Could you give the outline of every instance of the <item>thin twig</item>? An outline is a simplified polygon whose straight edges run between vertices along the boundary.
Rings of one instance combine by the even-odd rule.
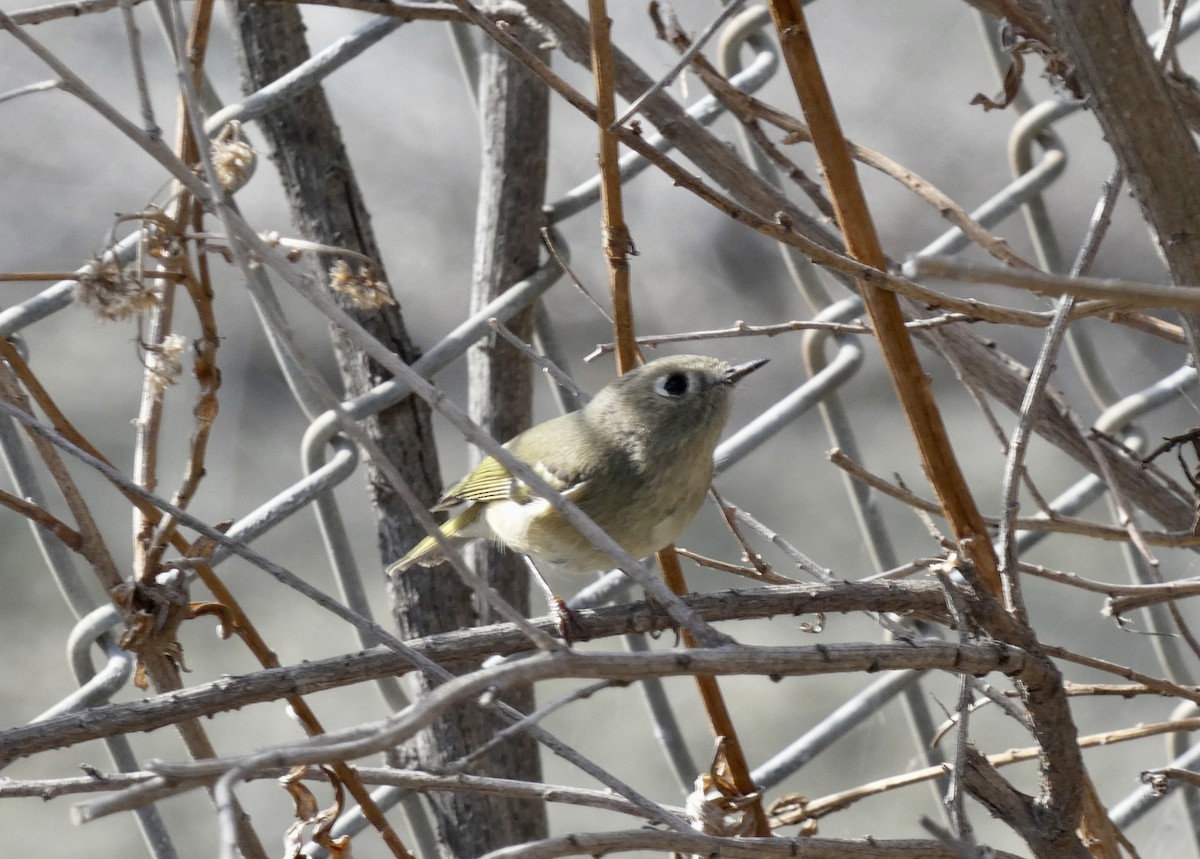
[[[612,315],[599,302],[585,286],[571,268],[565,254],[560,250],[563,245],[561,238],[553,228],[547,226],[540,230],[544,242],[548,250],[570,281],[593,308],[597,310],[610,325],[614,324]]]
[[[1101,538],[1106,541],[1125,542],[1132,540],[1128,530],[1122,528],[1056,514],[1051,518],[1018,518],[1014,525],[1021,530],[1062,533]],[[901,502],[916,509],[940,515],[940,508],[937,503],[923,498],[868,471],[835,448],[827,454],[830,462],[846,471],[856,479]],[[1147,544],[1168,547],[1186,547],[1200,545],[1200,536],[1189,531],[1182,532],[1141,531],[1140,536]],[[999,527],[999,519],[993,517],[983,517],[987,527]]]
[[[775,575],[774,571],[750,545],[742,533],[737,523],[738,508],[731,504],[727,504],[715,487],[710,487],[710,494],[720,510],[729,530],[742,549],[744,559],[748,561],[758,573],[760,577],[767,577]]]
[[[547,357],[540,353],[514,333],[502,322],[494,318],[488,320],[489,327],[553,378],[560,387],[576,398],[580,405],[586,404],[591,397],[571,377]]]
[[[716,32],[718,28],[728,21],[744,4],[745,0],[730,0],[713,20],[705,28],[673,67],[648,90],[632,102],[624,114],[612,123],[613,127],[622,125],[637,112],[645,101],[671,84],[687,66],[692,59]]]
[[[950,820],[958,837],[973,845],[972,828],[966,815],[965,794],[963,787],[963,774],[966,768],[967,751],[970,745],[969,724],[972,697],[970,684],[966,675],[958,677],[959,687],[958,702],[954,713],[958,730],[954,762],[944,802],[948,808]],[[965,643],[970,639],[972,627],[962,595],[953,584],[944,568],[936,568],[935,571],[946,595],[947,608],[957,628],[960,642]]]
[[[817,819],[842,810],[864,799],[941,777],[944,773],[943,765],[913,771],[867,783],[847,790],[812,799],[800,797],[781,797],[771,809],[773,826],[795,825],[807,820]],[[1175,732],[1200,730],[1200,719],[1160,722],[1079,737],[1079,748],[1097,748]],[[986,756],[992,766],[1001,767],[1036,759],[1042,754],[1039,746],[1032,746]]]
[[[814,321],[797,321],[768,325],[750,325],[740,320],[727,328],[658,335],[646,335],[635,338],[636,345],[654,347],[664,344],[752,336],[772,337],[785,333],[799,331],[822,330],[837,334],[872,334],[871,329],[865,325]],[[616,351],[616,343],[597,344],[593,351],[583,358],[586,363],[604,355]],[[967,321],[965,316],[956,315],[955,321]]]
[[[595,693],[613,686],[612,681],[604,680],[583,686],[546,703],[500,730],[481,745],[462,757],[446,765],[446,773],[452,773],[464,771],[473,762],[488,754],[495,748],[520,733],[528,730],[542,721],[548,716],[572,703],[590,698]]]
[[[755,568],[729,563],[705,556],[677,546],[675,551],[681,557],[691,560],[700,566],[720,571],[727,572],[755,581],[781,585],[799,584],[798,580],[788,578],[772,571],[765,575]]]
[[[1134,307],[1197,310],[1200,306],[1200,292],[1191,284],[1163,285],[1112,278],[1072,277],[1012,268],[1004,268],[937,257],[920,257],[906,262],[902,270],[907,277],[924,280],[929,279],[951,280],[962,283],[993,284],[1021,289],[1037,295],[1056,297],[1068,295],[1078,298],[1098,299],[1107,302],[1115,309]]]
[[[751,325],[739,320],[727,328],[657,335],[644,335],[636,338],[636,343],[640,346],[656,347],[663,344],[716,339],[764,336],[769,338],[796,331],[825,331],[835,334],[854,334],[873,335],[873,330],[866,324],[826,322],[815,320],[798,320],[766,325]],[[904,325],[910,330],[923,330],[957,324],[980,322],[980,318],[961,313],[947,313],[922,319],[908,320]],[[583,360],[590,361],[600,356],[615,351],[616,343],[598,344]]]
[[[990,254],[1010,265],[1025,268],[1034,268],[1031,264],[1015,253],[1004,240],[992,235],[951,198],[919,175],[880,153],[845,139],[849,154],[856,160],[881,172],[908,188]],[[693,62],[699,75],[712,92],[739,120],[763,150],[789,174],[795,169],[758,128],[757,120],[764,120],[789,134],[784,143],[814,142],[813,130],[804,123],[736,88],[702,56],[695,56]],[[659,35],[670,41],[680,50],[691,51],[686,35],[676,26]],[[813,199],[824,215],[836,217],[836,212],[826,212],[824,198],[818,195]]]
[[[29,426],[34,421],[28,399],[19,387],[17,376],[7,361],[0,361],[0,407],[26,425],[30,438],[58,487],[75,521],[81,539],[77,551],[89,562],[106,594],[122,585],[123,579],[88,505],[62,459],[49,441]],[[0,350],[16,351],[6,342]]]
[[[354,766],[350,768],[364,784],[398,787],[423,793],[442,791],[476,793],[561,803],[616,812],[644,818],[644,810],[609,791],[459,773],[437,774],[408,769]],[[191,785],[167,780],[150,771],[57,779],[33,780],[0,780],[0,798],[19,797],[55,798],[60,796],[112,791],[122,791],[108,797],[78,804],[73,811],[74,819],[81,824],[117,813],[126,812],[189,790]],[[249,779],[276,779],[290,771],[281,767],[250,775]],[[313,767],[304,771],[304,780],[329,780],[323,768]],[[682,815],[685,809],[667,806],[674,813]]]
[[[1048,329],[1025,391],[1018,417],[1018,421],[1008,446],[1002,482],[1002,515],[998,536],[1000,568],[1004,599],[1008,610],[1024,616],[1027,612],[1022,597],[1017,567],[1016,521],[1019,504],[1018,495],[1020,483],[1019,476],[1023,473],[1025,454],[1033,433],[1033,426],[1043,401],[1043,397],[1059,351],[1065,336],[1074,299],[1068,296],[1061,299],[1056,310],[1054,321]]]
[[[1111,596],[1124,595],[1160,597],[1165,600],[1196,595],[1200,595],[1200,582],[1193,579],[1160,584],[1132,585],[1100,582],[1084,578],[1074,573],[1053,570],[1041,565],[1030,564],[1022,562],[1020,566],[1021,572],[1084,590]]]
[[[43,508],[26,499],[20,498],[0,488],[0,506],[5,506],[45,529],[70,549],[79,552],[83,545],[83,538],[81,534]]]
[[[1129,681],[1142,684],[1160,695],[1179,698],[1200,704],[1200,687],[1186,687],[1170,681],[1144,674],[1128,667],[1105,660],[1073,652],[1065,648],[1043,643],[1042,648],[1048,655],[1061,660],[1108,673],[1121,677]]]
[[[120,0],[123,21],[129,42],[130,56],[132,62],[145,131],[152,139],[161,136],[161,130],[156,123],[143,61],[140,32],[133,11],[134,0]]]

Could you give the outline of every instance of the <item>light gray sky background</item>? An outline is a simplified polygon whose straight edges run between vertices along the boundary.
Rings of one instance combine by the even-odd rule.
[[[415,341],[428,348],[464,316],[470,277],[479,147],[477,119],[443,23],[408,23],[325,82],[384,251],[383,262]],[[1016,115],[970,106],[973,95],[999,90],[975,12],[957,0],[824,0],[809,5],[811,27],[846,135],[897,160],[972,209],[1010,181],[1006,142]],[[81,103],[59,90],[0,101],[0,271],[71,271],[105,248],[115,218],[163,201],[165,176],[156,164]],[[626,218],[639,252],[632,266],[638,333],[667,333],[810,317],[772,245],[649,171],[627,185]],[[298,479],[304,419],[287,394],[234,270],[214,258],[221,342],[221,410],[195,512],[213,521],[239,517]],[[825,459],[830,444],[813,410],[720,481],[722,490],[842,579],[872,573],[839,475]],[[22,332],[34,370],[81,430],[125,471],[130,465],[141,375],[134,324],[96,321],[86,309],[70,307]],[[0,727],[26,722],[75,687],[62,653],[73,619],[56,592],[24,521],[0,513]],[[551,728],[667,802],[679,801],[633,691],[613,691],[550,719]],[[755,763],[801,734],[862,683],[862,678],[817,678],[781,683],[739,678],[723,683],[738,712]],[[0,826],[13,856],[137,856],[143,849],[127,817],[72,828],[68,801],[0,801]],[[139,117],[125,30],[117,10],[35,26],[30,32],[131,119]],[[285,663],[358,649],[349,631],[239,562],[221,568]],[[912,766],[917,754],[895,703],[837,748],[791,778],[783,788],[819,796]],[[928,493],[873,345],[866,343],[866,366],[843,391],[868,466]],[[1073,255],[1112,159],[1090,114],[1077,114],[1057,126],[1070,152],[1070,166],[1047,197],[1066,255]],[[741,359],[765,355],[773,362],[739,390],[732,430],[805,381],[800,333],[768,339],[724,340],[677,348]],[[997,510],[1003,452],[948,369],[924,352],[969,476],[987,513]],[[863,179],[886,251],[898,261],[919,250],[946,228],[938,214],[890,180],[863,170]],[[1147,637],[1118,632],[1098,618],[1099,598],[1065,606],[1058,598],[1034,611],[1065,640],[1152,670]],[[547,299],[577,377],[593,391],[613,376],[608,359],[584,365],[582,357],[610,338],[605,322],[564,282]],[[551,201],[595,173],[595,129],[561,100],[553,99],[548,196]],[[934,810],[931,791],[916,788],[824,823],[826,835],[920,836],[917,818]],[[1131,201],[1124,199],[1096,273],[1160,280],[1161,268]],[[1147,339],[1112,326],[1103,329],[1105,356],[1122,391],[1142,387],[1179,364],[1181,352],[1147,349]],[[301,513],[255,545],[321,587],[333,589],[310,513]],[[273,704],[222,716],[208,724],[226,754],[300,735]],[[156,115],[168,138],[173,134],[175,77],[150,3],[136,7]],[[240,646],[211,637],[211,621],[188,624],[183,639],[194,683],[255,668]],[[358,475],[337,490],[380,618],[388,617],[373,527]],[[675,63],[674,51],[654,38],[643,4],[613,2],[614,40],[656,76]],[[211,856],[217,831],[207,798],[194,793],[163,806],[183,856]],[[877,640],[879,628],[863,618],[832,617],[818,639],[785,618],[734,630],[747,641]],[[292,234],[285,202],[264,152],[256,175],[237,200],[256,229]],[[160,492],[173,492],[186,454],[194,385],[186,379],[169,394]],[[563,225],[576,272],[596,294],[606,294],[597,210],[591,208]],[[1077,542],[1039,550],[1035,559],[1101,579],[1123,579],[1120,551]],[[129,510],[100,480],[76,470],[120,565],[129,565]],[[375,690],[366,686],[315,697],[313,706],[332,728],[378,717],[384,712]],[[105,770],[111,765],[99,743],[19,762],[4,773],[13,777],[70,776],[82,760]],[[206,64],[215,89],[226,102],[237,99],[241,85],[221,5]],[[1125,701],[1102,708],[1079,706],[1083,732],[1166,717],[1162,702]],[[6,34],[0,38],[0,94],[51,77],[47,69]],[[268,845],[289,821],[286,796],[269,783],[240,790]],[[1129,751],[1089,756],[1105,801],[1134,789],[1139,766]],[[911,512],[884,503],[900,558],[933,556],[939,549]],[[320,49],[367,20],[365,14],[316,7],[304,10],[313,49]],[[324,324],[298,300],[284,296],[292,321],[310,356],[333,378]],[[732,561],[739,551],[708,509],[682,544]],[[1037,443],[1029,462],[1049,495],[1068,486],[1080,473]],[[693,755],[707,761],[711,746],[684,681],[670,682],[685,707]],[[1035,358],[1040,332],[996,330],[986,334],[1027,364]],[[1026,740],[998,717],[983,713],[974,730],[997,751]],[[1151,420],[1150,438],[1192,427],[1196,411],[1187,400]],[[139,758],[180,759],[175,735],[161,731],[136,739]],[[453,480],[467,456],[460,438],[438,421],[444,475]],[[558,807],[551,818],[558,832],[613,824],[591,812]],[[1066,360],[1054,380],[1088,421],[1096,414]],[[716,11],[715,3],[682,0],[673,4],[686,30],[699,31]],[[1168,826],[1140,830],[1144,857],[1167,856],[1179,833]],[[35,295],[45,284],[0,284],[0,311]],[[759,94],[786,111],[798,109],[785,74]],[[928,687],[936,716],[955,703],[956,687],[945,677]],[[1022,254],[1033,255],[1022,222],[1014,217],[996,229]],[[999,847],[1020,848],[976,808],[973,822]],[[584,92],[592,91],[586,71],[555,55],[555,68]],[[463,403],[464,372],[457,364],[435,379]],[[1053,94],[1033,59],[1025,76],[1037,101]],[[687,76],[670,91],[685,104],[704,95],[696,78]],[[698,589],[737,587],[742,582],[691,570]],[[995,289],[988,297],[1033,308],[1048,305]],[[360,858],[383,855],[368,837],[354,847]],[[617,705],[629,716],[614,737],[611,709]],[[551,760],[547,780],[576,780]],[[735,126],[725,118],[717,133],[733,143]],[[539,417],[553,413],[549,396],[540,396]],[[9,14],[27,4],[0,0]],[[1137,4],[1149,21],[1157,4]],[[796,156],[816,176],[807,150]],[[1033,791],[1034,769],[1019,777]],[[1191,561],[1168,559],[1185,573]]]

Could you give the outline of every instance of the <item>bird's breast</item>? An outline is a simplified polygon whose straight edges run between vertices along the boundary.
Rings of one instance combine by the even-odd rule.
[[[588,478],[573,495],[579,508],[635,558],[646,557],[678,539],[698,513],[711,480],[711,451],[685,449],[659,452],[661,458],[643,467],[628,466]],[[607,555],[597,549],[544,499],[516,499],[489,502],[484,513],[489,528],[500,542],[515,550],[532,556],[537,563],[571,572],[605,570],[613,565]]]

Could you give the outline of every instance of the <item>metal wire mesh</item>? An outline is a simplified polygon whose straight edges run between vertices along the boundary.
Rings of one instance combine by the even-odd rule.
[[[359,446],[342,433],[343,418],[310,394],[309,368],[286,343],[295,310],[283,308],[269,288],[248,282],[263,334],[307,424],[301,443],[302,475],[267,501],[239,517],[225,533],[231,539],[248,543],[295,517],[316,516],[329,570],[337,581],[344,605],[358,615],[371,619],[375,578],[364,577],[355,536],[348,530],[339,487],[358,472]],[[815,330],[803,336],[808,378],[730,435],[715,454],[717,474],[732,469],[815,407],[819,409],[830,443],[854,461],[863,461],[856,420],[842,404],[850,385],[880,364],[866,352],[862,335]],[[1059,237],[1042,200],[1066,169],[1068,147],[1056,130],[1081,104],[1067,99],[1054,98],[1023,106],[1008,140],[1015,176],[971,215],[989,228],[1022,211],[1040,265],[1050,272],[1063,271]],[[31,532],[68,608],[79,618],[68,638],[68,654],[81,688],[47,707],[34,721],[102,706],[130,681],[131,655],[115,645],[119,617],[116,608],[100,603],[61,543],[35,525]],[[824,719],[761,759],[752,776],[769,791],[879,714],[889,700],[902,695],[928,766],[942,763],[931,733],[942,714],[931,710],[923,672],[901,671],[886,673],[828,712]],[[1198,380],[1195,368],[1186,365],[1131,393],[1120,393],[1090,328],[1071,328],[1071,360],[1103,410],[1094,427],[1135,447],[1140,443],[1137,421],[1181,400]],[[399,17],[377,17],[360,26],[269,87],[209,113],[205,129],[212,135],[232,121],[249,122],[356,59],[403,23]],[[428,380],[459,360],[471,345],[492,334],[492,320],[503,322],[565,286],[559,264],[550,257],[537,272],[439,339],[411,369]],[[749,8],[721,28],[718,52],[724,72],[740,90],[752,94],[772,81],[779,68],[778,49],[764,8]],[[903,562],[878,496],[849,477],[845,485],[866,556],[875,573],[899,567]],[[696,753],[661,682],[642,684],[675,783],[688,790],[697,775]],[[864,315],[860,298],[832,299],[820,273],[801,255],[780,245],[788,271],[819,322],[850,323]],[[76,280],[66,279],[0,311],[0,334],[16,342],[37,323],[72,306]],[[0,446],[15,494],[45,508],[53,506],[14,421],[0,418]],[[1194,681],[1187,655],[1173,636],[1165,607],[1150,611],[1162,673],[1187,686]],[[546,208],[548,224],[559,225],[597,205],[601,179],[594,175],[561,195]],[[405,382],[395,378],[341,405],[346,415],[357,420],[386,409],[413,393]],[[1056,515],[1072,516],[1105,492],[1102,479],[1087,474],[1049,504]],[[1122,827],[1163,806],[1152,789],[1139,787],[1111,806],[1111,818]],[[150,854],[161,859],[178,853],[153,805],[137,812]],[[948,256],[967,250],[970,240],[955,227],[928,244],[917,256]],[[615,572],[574,600],[579,607],[612,600],[627,579]],[[561,364],[565,359],[551,314],[540,313],[540,350]],[[117,770],[137,771],[138,761],[124,736],[106,739]],[[725,113],[719,100],[709,95],[690,104],[688,114],[704,124],[715,122]],[[377,682],[387,707],[400,710],[409,701],[397,680],[385,677]],[[114,260],[127,265],[139,252],[141,236],[135,232],[107,250]],[[748,139],[742,139],[746,160],[773,182],[780,182],[773,167]],[[409,820],[425,856],[435,851],[417,806],[409,802]],[[650,164],[634,152],[621,161],[622,176],[630,183]],[[455,43],[467,72],[476,66],[472,40],[459,30]],[[1133,550],[1126,553],[1130,581],[1151,581],[1142,558]],[[412,794],[401,787],[381,787],[374,796],[384,809]],[[352,812],[339,822],[334,834],[356,835],[367,825],[364,817]],[[1196,751],[1178,739],[1171,766],[1192,769]],[[1192,8],[1183,17],[1178,39],[1185,41],[1200,25],[1200,9]],[[1017,535],[1022,554],[1033,548],[1049,532],[1029,530]],[[378,637],[360,626],[357,631],[363,648],[375,645]],[[211,560],[215,566],[234,556],[227,547],[218,547]],[[662,152],[672,147],[664,137],[650,136],[647,141]],[[571,241],[556,233],[556,246],[571,251]],[[94,652],[106,662],[99,672],[91,666]],[[19,656],[8,656],[9,670],[19,667]],[[1200,820],[1193,816],[1188,831],[1200,831]],[[629,638],[632,646],[645,647],[642,638]],[[28,337],[35,352],[45,346]],[[310,856],[322,850],[309,844]]]

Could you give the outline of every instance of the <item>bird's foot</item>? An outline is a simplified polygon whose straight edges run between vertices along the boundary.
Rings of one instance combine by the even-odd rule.
[[[555,594],[550,593],[547,597],[549,612],[557,621],[557,631],[561,639],[569,645],[579,641],[587,640],[588,636],[586,630],[580,622],[577,616],[562,598]]]

